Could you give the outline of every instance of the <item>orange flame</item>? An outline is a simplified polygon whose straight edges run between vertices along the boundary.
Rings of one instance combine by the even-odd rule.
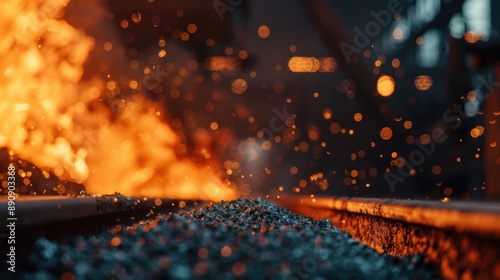
[[[208,165],[201,169],[188,159],[180,159],[175,152],[175,147],[180,144],[179,136],[163,121],[164,114],[158,105],[137,95],[122,101],[123,110],[115,114],[99,100],[105,91],[105,82],[98,79],[85,83],[80,81],[83,73],[83,66],[94,43],[93,39],[61,19],[62,11],[69,1],[51,0],[13,1],[0,2],[0,45],[1,93],[0,113],[3,123],[0,127],[0,147],[8,147],[20,156],[43,168],[48,168],[61,178],[84,183],[88,192],[99,193],[120,192],[126,195],[163,196],[172,198],[220,200],[235,198],[235,188],[224,183],[216,175],[215,168]]]

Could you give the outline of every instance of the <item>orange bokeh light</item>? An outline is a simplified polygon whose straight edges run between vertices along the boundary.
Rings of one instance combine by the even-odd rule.
[[[380,76],[377,82],[377,92],[382,96],[386,97],[392,95],[395,89],[395,82],[393,78],[391,76],[387,75],[384,75]]]

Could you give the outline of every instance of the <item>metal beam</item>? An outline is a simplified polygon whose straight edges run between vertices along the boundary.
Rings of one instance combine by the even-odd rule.
[[[397,256],[422,255],[428,263],[432,263],[438,266],[444,279],[500,279],[500,211],[500,204],[490,203],[464,202],[416,201],[385,199],[352,198],[338,197],[325,197],[284,196],[275,202],[299,214],[310,216],[316,219],[327,218],[331,220],[336,227],[348,232],[357,239],[380,253],[386,253]]]

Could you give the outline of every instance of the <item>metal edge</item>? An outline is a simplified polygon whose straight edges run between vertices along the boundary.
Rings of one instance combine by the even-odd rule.
[[[425,261],[434,265],[438,268],[443,279],[500,279],[500,210],[500,205],[475,203],[445,203],[429,201],[409,201],[403,200],[337,197],[313,197],[291,195],[272,200],[277,204],[299,214],[305,215],[317,219],[327,218],[331,220],[336,227],[347,232],[360,241],[380,253],[385,253],[399,257],[417,254],[423,256]]]

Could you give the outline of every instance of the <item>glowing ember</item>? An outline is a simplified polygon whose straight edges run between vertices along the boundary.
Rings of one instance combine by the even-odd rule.
[[[431,77],[427,75],[420,75],[415,78],[415,87],[420,90],[423,91],[425,91],[431,88],[433,83],[432,77]]]
[[[380,133],[380,137],[384,140],[388,140],[392,138],[392,129],[389,128],[389,127],[385,127],[381,129]]]
[[[266,38],[270,36],[270,28],[268,27],[269,26],[263,25],[259,27],[258,32],[259,37],[264,38]]]
[[[288,66],[291,72],[308,72],[312,73],[317,72],[334,72],[337,68],[337,63],[335,59],[331,57],[315,58],[317,57],[301,57],[295,56],[289,59]]]
[[[212,56],[207,59],[205,68],[210,71],[222,71],[224,70],[233,71],[237,70],[241,68],[241,60],[235,57],[213,56]],[[246,58],[246,56],[242,52],[242,56]]]
[[[391,76],[386,75],[382,75],[378,80],[377,85],[377,90],[380,95],[385,97],[393,94],[395,87],[395,83]]]
[[[103,101],[106,97],[106,93],[115,90],[116,82],[94,79],[89,82],[82,82],[83,66],[94,43],[92,39],[60,18],[67,1],[36,1],[2,1],[0,8],[1,37],[0,52],[3,58],[0,63],[3,74],[0,78],[2,102],[0,106],[0,113],[3,117],[3,124],[0,128],[0,147],[8,147],[21,157],[34,163],[39,167],[52,170],[59,177],[70,181],[83,182],[89,192],[100,193],[121,192],[127,195],[164,196],[175,198],[192,198],[217,200],[235,197],[234,188],[227,186],[217,177],[214,168],[207,165],[201,169],[191,161],[177,157],[176,149],[181,143],[179,138],[163,119],[164,113],[159,106],[137,94],[118,100],[115,105],[121,110],[114,112]],[[141,14],[137,13],[130,19],[135,23],[141,22]],[[129,85],[132,90],[140,86],[138,81],[131,80]],[[103,45],[105,50],[115,49],[110,41]]]
[[[248,86],[246,81],[245,80],[240,78],[233,81],[232,80],[231,87],[231,91],[237,94],[241,94],[245,92],[246,91]]]

